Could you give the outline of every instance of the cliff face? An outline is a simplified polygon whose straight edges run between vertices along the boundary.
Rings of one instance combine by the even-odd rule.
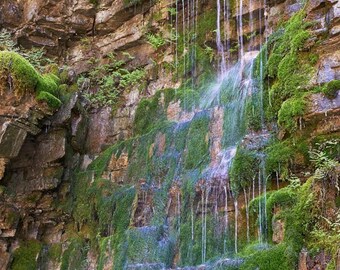
[[[6,0],[0,3],[0,25],[11,32],[14,39],[22,48],[44,47],[48,57],[54,58],[60,67],[55,73],[59,78],[60,100],[64,103],[57,110],[38,100],[33,91],[17,96],[12,86],[12,73],[0,72],[0,113],[0,269],[179,269],[258,269],[292,269],[296,267],[300,250],[299,269],[322,269],[339,267],[338,236],[339,195],[338,186],[339,165],[330,158],[339,160],[340,104],[339,84],[340,76],[340,4],[337,0],[281,1],[130,1],[46,0],[18,1]],[[320,175],[321,167],[310,161],[307,151],[321,146],[318,150],[330,154],[327,172]],[[298,176],[303,184],[288,186],[284,179]],[[254,254],[270,264],[252,260]],[[257,241],[261,243],[256,249],[247,245]],[[115,89],[115,96],[108,94],[107,89]],[[302,212],[313,212],[313,216],[302,216]],[[287,215],[287,207],[294,213],[294,217]],[[234,255],[247,247],[239,257]],[[330,222],[320,222],[319,216]]]

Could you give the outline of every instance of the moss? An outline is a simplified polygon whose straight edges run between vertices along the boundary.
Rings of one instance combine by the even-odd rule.
[[[281,108],[281,124],[282,122],[283,112],[287,112],[286,110],[288,103],[284,103],[286,100],[294,97],[302,101],[300,98],[302,92],[308,91],[307,87],[314,70],[312,66],[315,62],[305,57],[304,53],[300,52],[306,41],[310,36],[310,33],[307,29],[308,23],[304,22],[305,12],[302,10],[295,14],[284,24],[282,28],[275,32],[268,40],[266,46],[270,52],[268,61],[265,65],[262,79],[267,80],[269,77],[269,82],[264,80],[265,91],[268,91],[269,97],[269,106],[266,106],[266,116],[267,120],[271,121],[276,119]],[[299,108],[294,115],[299,114],[303,102],[295,102],[294,106],[299,104]],[[284,122],[288,123],[289,128],[294,128],[294,124],[286,118]],[[284,115],[288,117],[288,112]]]
[[[310,37],[310,33],[308,31],[304,30],[300,31],[296,34],[295,34],[291,41],[291,46],[293,51],[298,51],[296,50],[302,49],[303,46],[306,40]]]
[[[62,84],[67,84],[69,80],[69,74],[68,74],[69,72],[67,68],[64,68],[60,73],[59,75],[60,81]]]
[[[173,246],[171,241],[166,234],[167,234],[163,226],[157,227],[154,226],[146,228],[132,228],[127,231],[127,259],[128,263],[134,264],[139,263],[164,263],[167,267],[171,267],[172,262],[173,258]]]
[[[309,61],[311,64],[311,65],[315,65],[318,61],[319,59],[319,55],[311,53],[308,57]]]
[[[39,95],[40,92],[47,92],[53,95],[57,96],[58,94],[58,86],[60,82],[59,78],[53,74],[45,74],[41,76],[40,75],[36,89]]]
[[[42,100],[47,102],[52,108],[56,108],[60,106],[61,102],[56,96],[58,96],[58,86],[60,82],[59,78],[55,74],[51,73],[42,75],[39,74],[35,69],[27,60],[17,53],[13,52],[6,51],[2,51],[0,54],[0,77],[6,78],[3,82],[12,82],[7,85],[0,85],[0,93],[2,93],[8,88],[12,88],[16,96],[22,96],[29,93],[37,92],[37,96],[38,100]]]
[[[230,169],[230,181],[233,194],[237,194],[243,189],[241,188],[247,187],[252,184],[253,179],[256,175],[259,167],[259,160],[256,156],[256,153],[248,150],[241,147],[238,148]]]
[[[37,261],[37,259],[42,247],[42,245],[40,242],[33,240],[29,241],[28,241],[21,243],[19,248],[14,251],[13,256],[13,261],[11,267],[11,269],[16,270],[34,270],[38,268]]]
[[[89,248],[86,242],[80,239],[73,239],[68,247],[64,252],[62,256],[61,266],[60,269],[63,270],[78,270],[83,269],[85,268],[87,263],[86,259],[88,250]]]
[[[55,262],[59,262],[62,254],[62,245],[60,244],[53,244],[49,247],[48,252],[48,258],[51,260]]]
[[[39,101],[43,101],[47,103],[51,108],[59,108],[61,106],[62,102],[57,98],[51,94],[47,92],[42,91],[37,95],[36,99]]]
[[[9,75],[12,79],[14,93],[18,96],[24,95],[25,93],[34,91],[37,84],[39,80],[39,75],[32,65],[24,58],[20,55],[18,53],[6,51],[0,51],[0,73],[2,77],[4,76],[8,77]],[[4,92],[3,86],[0,92]]]
[[[283,102],[280,109],[278,113],[278,124],[282,127],[290,132],[293,132],[297,130],[298,126],[298,121],[297,121],[299,117],[302,117],[305,112],[307,104],[306,100],[302,97],[298,97],[300,98],[291,98]]]
[[[276,53],[272,53],[269,58],[268,61],[267,65],[268,75],[269,77],[273,78],[277,77],[278,67],[282,59],[282,57],[281,55]]]
[[[323,87],[323,92],[325,96],[331,99],[335,98],[337,94],[337,93],[340,89],[340,80],[332,80],[334,81],[330,81],[324,89]]]
[[[270,145],[266,150],[267,157],[266,158],[266,169],[267,173],[278,172],[281,176],[281,178],[286,178],[289,174],[289,166],[294,157],[295,153],[294,147],[288,141],[285,141],[281,142],[275,142]]]
[[[288,270],[292,269],[289,264],[285,253],[286,247],[283,243],[263,250],[257,250],[253,251],[246,259],[245,263],[241,265],[240,270],[251,270],[256,269],[267,270],[271,270],[275,269],[280,270]]]
[[[150,132],[157,122],[158,122],[164,117],[162,112],[162,108],[160,108],[159,103],[159,95],[157,95],[150,99],[144,99],[140,102],[136,111],[136,113],[134,123],[134,134],[137,135],[141,135]]]
[[[209,115],[204,113],[196,114],[195,118],[192,120],[190,128],[187,136],[187,140],[185,162],[185,169],[193,169],[205,165],[209,160],[209,144],[208,140],[209,124],[210,119]]]

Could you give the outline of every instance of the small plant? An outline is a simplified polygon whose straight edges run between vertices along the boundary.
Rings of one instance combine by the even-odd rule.
[[[161,36],[157,34],[157,35],[151,33],[146,35],[148,43],[154,48],[157,49],[161,47],[166,43],[165,39]]]
[[[124,68],[123,67],[126,62],[122,60],[117,60],[114,53],[107,54],[108,63],[104,64],[100,64],[96,59],[90,59],[89,63],[96,66],[93,70],[88,73],[87,76],[83,76],[78,79],[78,87],[83,90],[85,97],[92,103],[91,105],[95,107],[110,106],[114,106],[118,101],[121,94],[124,90],[133,86],[140,82],[145,76],[145,70],[137,69],[131,71]],[[129,60],[134,59],[129,53],[123,53],[123,56],[127,56]]]
[[[205,53],[209,58],[210,63],[212,63],[212,62],[214,58],[214,54],[215,56],[214,50],[210,47],[206,45],[205,46],[204,51]]]

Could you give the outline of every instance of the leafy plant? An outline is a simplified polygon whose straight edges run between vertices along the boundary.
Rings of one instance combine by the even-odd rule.
[[[95,107],[110,106],[114,106],[118,101],[123,91],[139,83],[145,76],[145,71],[140,69],[130,70],[123,68],[126,62],[123,60],[116,60],[116,56],[113,52],[107,55],[108,62],[105,64],[101,64],[95,59],[89,59],[90,63],[96,66],[93,70],[78,79],[78,87],[85,92],[84,96],[92,103],[91,105]],[[134,58],[131,55],[127,53],[122,54],[130,60]]]
[[[153,48],[157,49],[161,47],[166,43],[165,39],[161,36],[157,34],[153,34],[151,33],[146,35],[148,43],[151,45],[152,45]]]

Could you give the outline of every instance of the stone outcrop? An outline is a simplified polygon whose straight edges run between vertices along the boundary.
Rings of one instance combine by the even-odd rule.
[[[20,240],[38,239],[48,245],[62,243],[62,253],[70,246],[69,240],[76,234],[90,243],[91,226],[73,220],[69,204],[74,203],[75,172],[85,171],[93,184],[96,172],[89,166],[106,149],[117,142],[133,138],[133,124],[137,106],[142,98],[152,96],[160,89],[179,87],[180,83],[173,80],[173,75],[166,68],[176,57],[166,22],[175,19],[169,10],[174,7],[167,1],[142,1],[137,5],[127,5],[125,0],[102,0],[96,5],[87,0],[38,0],[24,1],[4,0],[0,5],[0,24],[12,31],[19,44],[27,48],[34,46],[43,46],[49,55],[57,57],[60,62],[71,66],[72,73],[77,74],[90,71],[94,66],[87,60],[98,59],[102,64],[106,61],[105,56],[111,52],[127,53],[135,57],[127,63],[127,69],[142,68],[146,71],[147,81],[146,87],[135,86],[123,92],[122,103],[115,108],[91,108],[79,92],[75,94],[54,114],[43,104],[38,103],[33,97],[27,96],[19,100],[9,93],[0,97],[0,269],[9,269],[14,250],[21,246]],[[109,156],[105,169],[98,177],[102,180],[108,180],[113,187],[128,185],[137,190],[131,212],[131,219],[128,223],[127,234],[134,230],[146,237],[159,229],[150,225],[159,205],[164,204],[164,219],[168,227],[154,239],[160,250],[170,245],[169,227],[176,228],[182,209],[196,217],[217,216],[224,225],[213,229],[221,236],[229,222],[234,222],[237,210],[243,213],[236,220],[241,227],[233,233],[242,233],[247,225],[246,214],[252,194],[262,192],[255,188],[247,190],[234,201],[227,177],[227,166],[236,153],[235,148],[222,153],[223,123],[223,109],[215,108],[211,113],[211,123],[205,140],[210,142],[210,168],[194,185],[190,205],[182,198],[183,179],[176,179],[170,185],[162,168],[157,168],[154,184],[141,176],[137,183],[132,183],[128,169],[133,160],[127,151]],[[309,20],[317,20],[312,32],[317,36],[328,33],[330,37],[312,50],[319,55],[316,74],[310,85],[322,84],[340,78],[339,37],[339,3],[334,0],[311,0],[307,9]],[[242,13],[245,23],[241,33],[236,29],[241,9],[237,7],[231,11],[232,24],[228,25],[227,42],[234,48],[242,33],[247,49],[258,50],[265,38],[258,35],[265,30],[265,25],[260,22],[261,18],[267,18],[267,37],[282,19],[286,19],[302,7],[300,2],[277,0],[268,2],[268,6],[264,7],[262,1],[244,1]],[[338,134],[340,129],[340,92],[331,100],[319,93],[309,96],[310,106],[302,119],[301,133],[308,133],[312,128],[311,137],[328,134]],[[187,112],[181,106],[181,100],[169,102],[165,114],[168,121],[184,125],[193,119],[198,110]],[[240,145],[249,150],[262,150],[271,137],[268,130],[260,132],[250,132]],[[143,158],[162,157],[166,152],[168,136],[162,132],[157,133]],[[322,254],[313,261],[304,250],[300,255],[300,269],[306,270],[312,267],[322,267],[326,257]],[[273,243],[281,243],[284,239],[284,224],[282,220],[273,220]],[[154,48],[147,40],[147,31],[163,35],[167,42],[164,47]],[[161,269],[165,267],[162,262],[140,264],[133,262],[127,264],[127,269]],[[106,259],[104,269],[111,269],[114,263],[111,244],[103,247]],[[200,15],[213,10],[215,1],[198,1]],[[92,250],[87,254],[88,269],[93,269],[101,258]],[[239,265],[243,261],[224,259],[216,262],[213,267],[223,267]],[[211,30],[207,35],[204,45],[216,48],[215,34]],[[116,228],[111,224],[94,237],[108,237]],[[49,260],[47,269],[60,269],[60,264]],[[97,204],[91,213],[93,220],[98,221]],[[211,269],[206,264],[187,269]],[[174,250],[175,266],[179,250]],[[254,25],[249,25],[249,17],[254,19]],[[236,49],[230,59],[237,59]],[[165,166],[167,170],[174,165],[169,162]],[[196,167],[189,173],[196,174]],[[164,107],[164,95],[160,101]],[[174,151],[171,155],[177,157],[178,153]],[[103,192],[102,197],[106,199],[107,193]],[[183,19],[180,11],[178,21]],[[246,238],[244,230],[241,237]],[[185,154],[189,149],[182,149]]]

